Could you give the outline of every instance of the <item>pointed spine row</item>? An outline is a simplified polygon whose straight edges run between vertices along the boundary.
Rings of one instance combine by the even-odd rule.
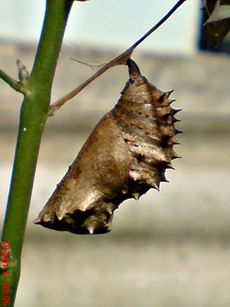
[[[171,161],[179,157],[173,149],[174,145],[179,144],[174,136],[182,131],[178,131],[173,124],[180,121],[173,116],[181,110],[171,108],[171,105],[175,100],[170,99],[173,90],[165,92],[161,91],[149,82],[146,78],[142,76],[136,64],[131,59],[128,63],[129,68],[130,78],[123,91],[121,97],[112,112],[113,116],[122,132],[124,139],[127,144],[132,160],[129,172],[129,193],[133,198],[137,199],[151,187],[159,190],[160,182],[168,182],[165,176],[165,170],[169,168],[173,169]]]
[[[179,121],[174,117],[180,110],[174,109],[170,106],[175,101],[169,98],[173,91],[163,92],[157,88],[141,75],[140,71],[136,64],[131,59],[127,62],[129,69],[129,78],[118,102],[112,110],[102,118],[91,134],[78,155],[39,215],[35,222],[49,228],[61,231],[68,231],[80,234],[92,234],[109,232],[111,228],[113,213],[124,200],[131,198],[137,199],[151,188],[159,190],[160,182],[167,182],[165,175],[166,169],[173,169],[171,161],[179,157],[172,148],[178,143],[175,137],[180,131],[175,128],[174,124]]]

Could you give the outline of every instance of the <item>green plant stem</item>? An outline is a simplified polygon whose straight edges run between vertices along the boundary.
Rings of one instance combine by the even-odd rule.
[[[41,139],[49,108],[51,88],[54,74],[69,13],[72,5],[72,1],[64,0],[47,0],[45,17],[41,36],[31,76],[27,82],[27,87],[21,109],[19,129],[13,170],[11,183],[7,207],[2,236],[2,242],[9,241],[11,252],[7,270],[10,270],[10,279],[5,280],[1,274],[1,283],[10,283],[10,293],[4,294],[10,296],[11,302],[10,307],[14,305],[15,298],[20,275],[21,254],[32,189],[37,160]]]

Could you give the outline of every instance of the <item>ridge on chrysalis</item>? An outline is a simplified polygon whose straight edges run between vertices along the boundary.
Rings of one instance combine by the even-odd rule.
[[[129,59],[127,63],[129,70],[129,78],[115,107],[103,117],[97,125],[80,151],[78,155],[42,210],[35,222],[47,228],[81,234],[94,234],[110,232],[113,213],[123,201],[129,198],[137,199],[151,188],[159,190],[160,182],[167,182],[165,175],[166,169],[173,169],[171,161],[179,157],[172,148],[178,143],[174,136],[181,132],[175,128],[173,124],[179,121],[173,116],[180,111],[170,107],[173,101],[170,97],[173,91],[163,92],[148,81],[141,73],[137,65],[133,60]]]

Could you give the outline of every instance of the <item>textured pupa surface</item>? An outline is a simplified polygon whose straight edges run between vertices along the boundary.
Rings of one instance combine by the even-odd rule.
[[[173,101],[169,97],[172,91],[163,92],[150,83],[140,72],[135,62],[129,58],[127,63],[129,70],[129,79],[122,92],[119,100],[113,109],[102,118],[93,131],[63,178],[56,188],[49,200],[35,221],[36,224],[40,224],[45,227],[62,231],[68,231],[80,234],[94,234],[110,232],[114,210],[125,200],[129,198],[137,199],[151,188],[159,189],[160,182],[166,181],[165,172],[167,168],[172,168],[171,160],[178,157],[172,147],[177,143],[175,136],[179,131],[175,129],[174,124],[178,120],[173,116],[179,111],[170,107]]]

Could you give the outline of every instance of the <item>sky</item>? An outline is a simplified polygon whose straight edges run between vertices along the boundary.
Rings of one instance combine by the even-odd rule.
[[[141,36],[159,20],[176,2],[176,0],[109,0],[92,0],[85,2],[75,2],[70,15],[65,37],[65,42],[68,43],[78,44],[77,43],[109,48],[125,48],[129,46]],[[148,51],[168,53],[191,53],[195,51],[197,34],[199,23],[198,19],[201,5],[198,0],[187,0],[170,19],[141,46],[141,51]],[[9,39],[27,42],[37,42],[39,38],[45,7],[45,0],[22,0],[18,1],[12,0],[0,0],[0,39]]]

